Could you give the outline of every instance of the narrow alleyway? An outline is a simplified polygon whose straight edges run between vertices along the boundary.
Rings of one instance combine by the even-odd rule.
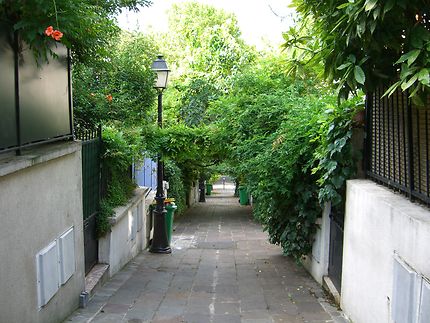
[[[227,323],[231,322],[256,323],[275,322],[298,323],[311,322],[316,323],[329,322],[342,323],[347,322],[337,310],[330,303],[317,283],[313,281],[304,269],[298,266],[290,259],[283,256],[280,247],[268,243],[266,234],[251,218],[251,210],[249,206],[240,206],[236,198],[232,197],[232,185],[220,185],[214,186],[214,194],[207,198],[207,203],[200,203],[175,222],[171,256],[143,252],[102,287],[91,300],[87,308],[76,311],[66,322],[126,322],[130,323],[153,322],[194,322],[198,323],[213,322]]]

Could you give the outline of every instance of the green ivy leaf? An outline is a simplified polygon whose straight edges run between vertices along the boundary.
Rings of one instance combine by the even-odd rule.
[[[352,65],[352,63],[350,62],[340,65],[337,69],[339,70],[342,70]]]
[[[423,107],[425,106],[425,102],[426,98],[422,98],[422,96],[420,95],[416,95],[412,97],[412,101],[414,105],[418,106]]]
[[[429,70],[427,68],[422,68],[418,74],[418,81],[425,85],[429,85],[430,83],[430,77]]]
[[[354,76],[356,81],[360,84],[364,85],[365,81],[365,74],[363,70],[360,66],[356,65],[354,69]]]
[[[337,189],[341,188],[345,181],[345,178],[343,176],[339,175],[338,176],[334,176],[331,181],[332,181],[332,182],[336,189]]]
[[[407,62],[408,66],[411,66],[416,60],[420,54],[421,52],[421,50],[417,49],[418,50],[414,50],[410,52],[412,53],[410,57],[409,57]]]
[[[401,87],[403,91],[407,90],[410,87],[415,83],[416,80],[417,82],[418,76],[416,73],[415,75],[410,78],[409,81],[405,82],[402,83]]]
[[[379,17],[381,9],[380,11],[380,8],[376,8],[373,12],[373,16],[374,20],[377,20],[378,16]]]
[[[367,0],[365,4],[365,11],[369,11],[373,9],[377,4],[378,0]]]
[[[338,6],[337,9],[343,9],[351,5],[350,4],[349,2],[346,3],[344,3]]]
[[[412,29],[410,35],[410,42],[411,46],[417,49],[422,49],[424,44],[430,40],[430,33],[424,26],[418,25]]]
[[[388,12],[392,10],[395,4],[395,0],[389,0],[385,3],[384,10],[384,15]]]
[[[347,60],[354,64],[356,63],[356,59],[355,55],[350,54],[349,56],[348,54]]]
[[[406,78],[414,73],[416,69],[414,68],[409,68],[407,64],[405,63],[404,62],[401,66],[400,77],[401,80],[407,79]]]
[[[371,34],[373,34],[375,30],[377,25],[376,21],[372,21],[370,25]]]
[[[404,63],[406,60],[409,67],[417,58],[421,52],[421,50],[417,49],[410,51],[401,56],[397,62],[394,64]]]

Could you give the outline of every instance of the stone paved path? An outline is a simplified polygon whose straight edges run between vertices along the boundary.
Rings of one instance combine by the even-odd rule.
[[[102,287],[91,300],[87,308],[76,311],[66,322],[124,322],[133,323],[152,322],[156,323],[181,322],[197,323],[216,322],[260,323],[273,322],[299,323],[310,322],[315,323],[330,322],[343,323],[347,321],[326,298],[318,284],[314,282],[304,269],[298,266],[290,259],[283,256],[280,247],[267,243],[267,235],[251,218],[250,206],[240,206],[236,198],[231,197],[232,191],[222,189],[221,185],[215,188],[214,195],[191,209],[186,215],[176,221],[171,255],[162,255],[143,252]]]

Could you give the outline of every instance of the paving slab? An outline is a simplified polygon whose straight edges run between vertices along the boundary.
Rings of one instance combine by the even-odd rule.
[[[198,203],[179,219],[175,219],[172,241],[172,254],[154,254],[144,251],[95,293],[87,308],[77,310],[65,322],[163,323],[173,322],[198,323],[214,322],[263,323],[267,322],[302,323],[308,322],[345,323],[349,322],[330,300],[319,286],[302,267],[298,266],[292,259],[283,256],[281,247],[269,244],[267,235],[252,218],[250,206],[241,206],[233,195],[232,186],[215,185],[212,195],[207,197],[206,203]]]

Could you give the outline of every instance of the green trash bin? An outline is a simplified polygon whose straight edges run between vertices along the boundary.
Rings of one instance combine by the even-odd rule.
[[[247,205],[249,204],[248,193],[246,187],[242,186],[239,186],[239,201],[241,205]]]
[[[167,209],[166,218],[166,228],[168,240],[168,241],[170,245],[172,235],[173,227],[173,223],[174,213],[177,208],[177,206],[173,203],[169,203],[165,205],[166,211]]]
[[[213,185],[211,184],[206,184],[206,195],[211,195],[212,189],[213,189]]]

